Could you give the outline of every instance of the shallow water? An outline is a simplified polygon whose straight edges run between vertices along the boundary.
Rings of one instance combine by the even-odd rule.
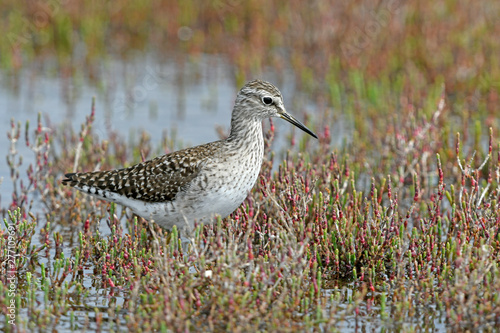
[[[153,57],[144,56],[132,61],[115,61],[102,64],[99,69],[99,77],[92,80],[81,75],[66,77],[54,74],[55,70],[49,67],[23,69],[15,76],[1,75],[0,80],[0,133],[0,178],[4,179],[0,187],[1,207],[7,206],[13,189],[9,170],[4,158],[11,147],[6,135],[10,128],[11,119],[21,123],[21,136],[17,148],[23,157],[23,165],[20,169],[22,178],[26,168],[33,159],[33,153],[24,145],[24,123],[30,121],[32,131],[35,127],[38,113],[49,119],[54,128],[67,123],[77,131],[90,113],[92,98],[96,98],[96,118],[92,130],[102,139],[106,139],[111,129],[129,141],[137,137],[140,131],[145,130],[151,137],[153,147],[159,145],[163,132],[171,133],[175,131],[178,142],[183,147],[205,143],[219,139],[216,129],[219,125],[228,133],[232,108],[238,88],[232,77],[231,70],[219,57],[208,56],[180,67],[174,62],[161,63]],[[304,111],[313,114],[316,110],[315,105],[307,102],[307,98],[297,95],[291,74],[281,75],[278,81],[276,75],[271,74],[264,78],[278,85],[284,97],[288,111],[304,121]],[[275,120],[276,134],[274,149],[279,150],[286,147],[285,134],[292,130],[292,125],[280,120]],[[344,124],[336,123],[338,128],[332,132],[338,145],[347,135]]]
[[[119,62],[103,67],[102,79],[97,84],[81,78],[64,78],[54,75],[48,70],[23,70],[17,78],[2,76],[0,95],[0,150],[0,156],[6,156],[10,145],[5,134],[10,128],[10,120],[20,121],[22,130],[25,122],[29,120],[32,128],[36,123],[37,113],[41,112],[44,117],[48,117],[54,126],[59,126],[63,123],[70,124],[76,131],[90,113],[92,97],[96,97],[96,118],[93,129],[99,137],[105,139],[110,129],[125,137],[144,129],[151,135],[153,145],[160,142],[163,130],[179,129],[179,136],[185,144],[197,144],[217,139],[216,124],[227,126],[233,98],[236,90],[229,80],[221,75],[217,80],[217,85],[209,85],[207,78],[202,77],[183,86],[176,84],[174,69],[167,65],[160,65],[147,58],[135,63],[127,63]],[[3,161],[0,174],[4,179],[0,192],[4,198],[12,192],[9,171]],[[22,133],[18,149],[25,160],[23,164],[27,166],[32,154],[24,145],[24,133]],[[217,70],[224,71],[222,64]]]

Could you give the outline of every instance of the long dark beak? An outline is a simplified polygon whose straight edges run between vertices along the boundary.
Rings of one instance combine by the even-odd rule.
[[[287,121],[296,126],[305,132],[317,139],[319,138],[315,134],[299,121],[291,115],[285,111],[284,111],[279,114],[281,118]]]

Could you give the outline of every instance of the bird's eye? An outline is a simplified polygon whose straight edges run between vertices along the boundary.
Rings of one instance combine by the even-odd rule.
[[[266,96],[262,98],[262,102],[267,105],[271,105],[273,103],[273,99],[271,97],[267,96]]]

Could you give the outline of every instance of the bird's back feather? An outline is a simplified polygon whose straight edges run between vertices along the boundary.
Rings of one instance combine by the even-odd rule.
[[[189,148],[158,157],[126,168],[114,170],[83,173],[67,173],[62,183],[76,188],[89,194],[95,195],[104,199],[110,199],[110,193],[116,194],[146,202],[164,202],[173,201],[178,192],[187,187],[198,175],[206,160],[213,156],[219,148],[219,142]]]

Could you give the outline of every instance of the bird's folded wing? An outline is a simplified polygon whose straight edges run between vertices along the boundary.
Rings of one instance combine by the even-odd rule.
[[[107,192],[115,193],[126,197],[148,202],[164,202],[173,201],[178,193],[187,187],[199,174],[206,160],[215,153],[217,145],[202,145],[171,153],[122,169],[84,173],[68,173],[63,180],[63,184],[75,187],[90,194],[94,194],[105,198]]]

